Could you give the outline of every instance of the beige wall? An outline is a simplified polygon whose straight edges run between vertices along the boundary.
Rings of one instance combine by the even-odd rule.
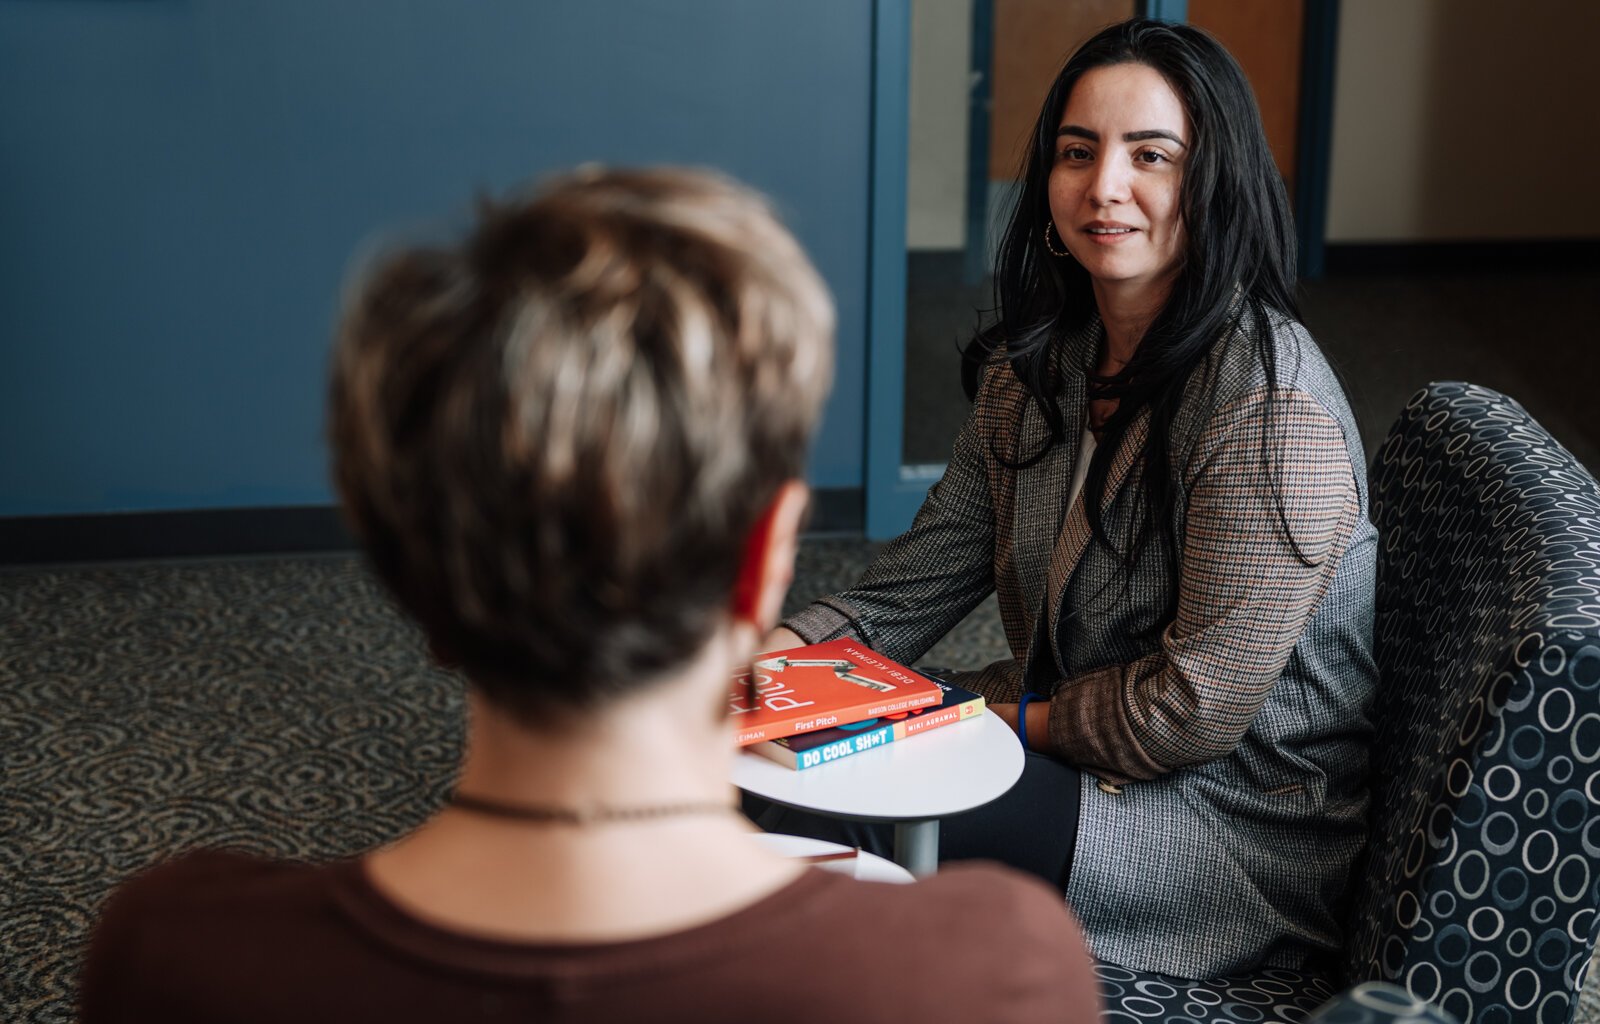
[[[1424,241],[1600,237],[1600,120],[1594,105],[1600,96],[1600,60],[1593,49],[1600,36],[1600,2],[1572,0],[1342,0],[1338,47],[1327,236],[1329,242]]]
[[[913,0],[911,25],[910,112],[907,196],[907,246],[912,249],[961,249],[965,245],[972,0]]]

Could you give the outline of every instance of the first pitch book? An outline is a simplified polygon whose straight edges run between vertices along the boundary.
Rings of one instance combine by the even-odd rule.
[[[839,640],[760,655],[748,671],[735,674],[730,690],[730,712],[735,724],[737,742],[740,746],[935,705],[944,701],[944,691],[932,681],[852,640]],[[750,699],[749,671],[754,673],[753,703]]]

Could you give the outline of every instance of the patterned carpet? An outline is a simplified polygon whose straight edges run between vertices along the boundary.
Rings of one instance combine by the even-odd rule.
[[[217,563],[16,573],[0,577],[0,813],[8,824],[0,838],[0,1015],[8,1020],[67,1021],[74,1017],[75,977],[92,916],[113,884],[157,860],[189,847],[217,844],[290,857],[329,858],[351,854],[400,834],[425,818],[450,780],[459,750],[461,697],[458,683],[426,666],[417,635],[401,622],[354,561],[325,559]]]
[[[280,856],[323,860],[350,855],[400,835],[431,814],[451,780],[461,741],[460,683],[427,664],[418,634],[401,620],[354,558],[330,557],[32,570],[0,573],[0,1020],[60,1023],[74,1019],[76,974],[94,912],[116,883],[158,860],[192,847],[221,845]],[[791,608],[853,581],[876,548],[853,540],[811,540],[803,548]],[[1004,653],[1004,637],[991,599],[927,656],[930,661],[960,667],[980,665]],[[1578,1020],[1600,1024],[1600,1000],[1586,992]]]
[[[72,1021],[77,970],[94,913],[114,884],[161,859],[191,847],[221,845],[287,857],[325,859],[352,855],[404,833],[431,814],[452,780],[462,737],[460,684],[427,663],[419,635],[395,613],[375,583],[352,557],[330,557],[0,572],[0,1021]],[[806,546],[794,603],[837,588],[860,573],[870,545],[820,540]]]

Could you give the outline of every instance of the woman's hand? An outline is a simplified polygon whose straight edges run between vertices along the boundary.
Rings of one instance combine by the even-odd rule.
[[[1018,713],[1019,705],[1015,703],[989,703],[985,706],[989,712],[994,714],[1007,724],[1015,734],[1018,730]]]
[[[780,626],[771,631],[764,640],[760,649],[760,653],[766,653],[784,650],[804,646],[805,641],[790,629]]]
[[[1046,753],[1050,748],[1049,725],[1050,701],[1034,700],[1030,702],[1027,717],[1027,747],[1031,752]],[[985,707],[1009,726],[1015,734],[1019,732],[1019,703],[989,703]]]

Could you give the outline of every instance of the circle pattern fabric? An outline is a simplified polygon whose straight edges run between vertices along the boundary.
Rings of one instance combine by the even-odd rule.
[[[1196,982],[1097,963],[1095,970],[1105,1007],[1099,1019],[1102,1024],[1338,1024],[1457,1024],[1452,1018],[1398,986],[1381,982],[1367,982],[1333,998],[1331,984],[1323,978],[1292,971],[1272,969]]]
[[[1197,982],[1104,964],[1094,966],[1105,1007],[1099,1019],[1102,1024],[1295,1024],[1312,1020],[1312,1013],[1333,996],[1333,985],[1325,978],[1293,971],[1272,969]]]
[[[1380,535],[1376,646],[1380,678],[1370,859],[1357,887],[1354,921],[1345,964],[1347,978],[1392,980],[1469,1024],[1564,1024],[1572,1019],[1600,921],[1600,651],[1600,485],[1516,403],[1492,390],[1461,383],[1438,383],[1414,395],[1375,459],[1371,476],[1373,517]]]
[[[1425,1001],[1417,998],[1402,988],[1387,983],[1367,982],[1354,988],[1310,1018],[1311,1024],[1453,1024],[1453,1019]]]

